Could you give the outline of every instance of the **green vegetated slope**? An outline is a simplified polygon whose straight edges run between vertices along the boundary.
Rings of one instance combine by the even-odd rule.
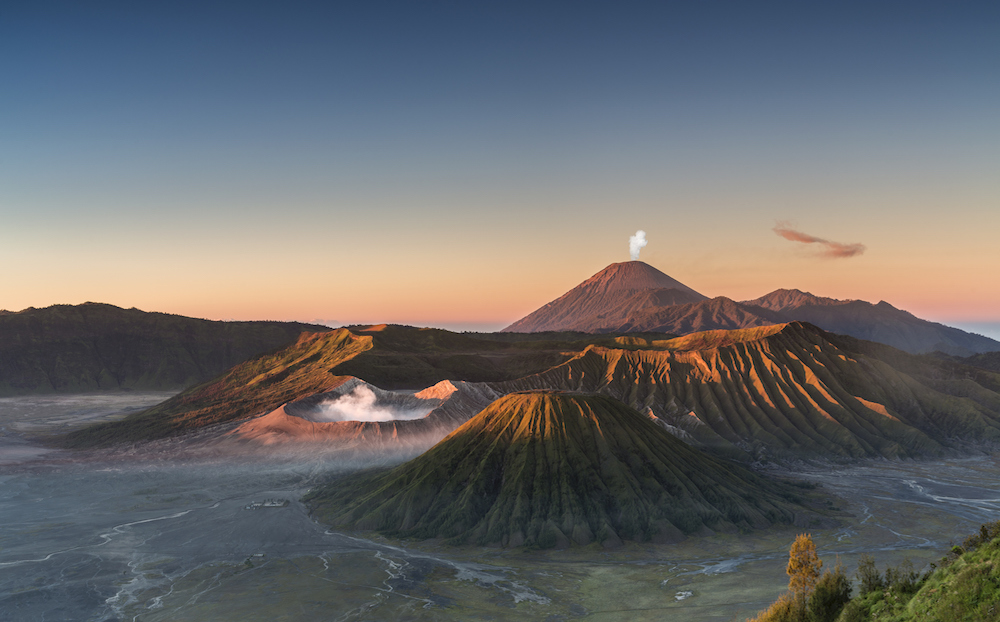
[[[204,381],[251,357],[293,343],[302,331],[323,331],[324,327],[286,322],[220,322],[121,308],[105,304],[88,303],[80,305],[62,305],[0,314],[0,396],[42,393],[59,393],[114,389],[136,389],[155,390],[178,389]]]
[[[847,606],[839,619],[845,622],[860,622],[864,620],[882,620],[889,622],[1000,622],[1000,522],[982,526],[982,536],[968,538],[950,559],[945,557],[942,565],[921,582],[913,595],[897,593],[890,585],[859,597]]]
[[[67,435],[60,443],[70,447],[88,447],[153,439],[218,423],[238,420],[267,413],[284,404],[339,386],[346,378],[354,376],[386,389],[427,387],[442,380],[497,381],[538,372],[569,359],[589,343],[617,344],[615,336],[587,336],[578,342],[579,335],[553,335],[551,340],[523,339],[490,340],[434,329],[385,325],[303,334],[293,345],[239,364],[217,378],[191,388],[163,403],[117,422],[95,425]],[[636,341],[631,335],[624,341]],[[619,347],[638,347],[626,344]]]
[[[916,571],[909,560],[880,572],[874,557],[863,555],[856,571],[858,593],[851,599],[852,587],[838,564],[833,573],[826,573],[814,587],[790,584],[790,591],[751,620],[755,622],[1000,622],[1000,521],[982,525],[978,534],[970,536],[922,575]]]
[[[337,527],[375,530],[393,537],[444,538],[455,544],[549,547],[593,542],[615,545],[624,540],[674,541],[690,534],[757,528],[806,518],[794,486],[760,477],[745,468],[714,459],[676,439],[644,415],[606,396],[539,392],[503,396],[421,456],[390,471],[365,472],[346,477],[310,493],[308,501],[320,519]]]
[[[651,349],[625,350],[592,346],[566,363],[536,375],[496,385],[502,391],[557,389],[608,394],[641,411],[651,413],[680,436],[733,457],[752,458],[817,456],[846,458],[927,456],[943,453],[960,441],[991,443],[1000,441],[1000,376],[981,369],[977,381],[930,358],[911,355],[889,347],[828,334],[809,324],[792,323],[732,331],[712,331],[651,343]]]

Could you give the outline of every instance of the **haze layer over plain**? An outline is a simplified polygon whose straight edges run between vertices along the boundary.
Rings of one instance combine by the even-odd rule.
[[[542,554],[474,548],[464,551],[412,550],[324,531],[303,512],[296,499],[317,477],[338,466],[309,459],[269,461],[261,457],[166,462],[152,450],[137,454],[107,454],[74,461],[58,455],[0,465],[0,609],[20,619],[131,620],[146,622],[187,619],[251,622],[278,619],[293,610],[299,620],[326,620],[360,610],[380,619],[451,620],[488,619],[541,620],[598,613],[610,620],[729,620],[739,612],[753,612],[771,602],[788,584],[783,570],[788,547],[799,528],[745,537],[702,538],[668,547],[647,544],[615,551],[580,549]],[[905,555],[920,564],[938,559],[955,536],[969,533],[998,513],[997,464],[989,459],[941,462],[885,462],[806,473],[839,494],[855,521],[837,530],[812,530],[823,560],[838,557],[852,572],[859,554],[874,552],[881,563],[898,564]],[[102,416],[94,397],[0,398],[0,420],[7,433],[0,443],[10,442],[12,426],[57,427],[69,417]],[[145,405],[162,395],[110,395],[104,413]],[[245,510],[249,503],[288,498],[288,506]]]

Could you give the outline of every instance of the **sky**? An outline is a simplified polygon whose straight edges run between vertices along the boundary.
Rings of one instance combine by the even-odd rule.
[[[639,258],[706,295],[750,300],[778,288],[796,288],[824,296],[888,302],[922,317],[1000,335],[1000,5],[994,2],[732,3],[364,2],[360,3],[4,2],[0,13],[0,309],[92,301],[214,319],[273,319],[343,323],[390,322],[474,330],[497,330],[563,293],[612,262],[629,260],[628,237],[643,229],[648,241]]]

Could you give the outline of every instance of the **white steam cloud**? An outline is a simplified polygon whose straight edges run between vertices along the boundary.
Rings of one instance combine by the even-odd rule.
[[[641,249],[647,245],[646,235],[644,230],[639,230],[633,235],[629,237],[629,247],[630,257],[633,261],[638,260]]]
[[[391,405],[378,405],[376,396],[372,389],[363,385],[359,385],[351,392],[330,400],[320,403],[316,419],[322,421],[364,421],[368,422],[417,419],[427,416],[433,408],[422,408],[418,409],[395,407]]]

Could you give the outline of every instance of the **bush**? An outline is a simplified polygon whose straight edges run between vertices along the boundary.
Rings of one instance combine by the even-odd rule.
[[[884,582],[887,590],[899,594],[911,594],[915,593],[919,584],[919,574],[914,570],[912,562],[906,558],[898,567],[894,568],[890,567],[886,569]]]
[[[834,622],[844,607],[851,599],[851,583],[839,562],[832,572],[828,571],[819,579],[812,594],[809,598],[806,608],[809,622]]]
[[[786,593],[780,597],[765,610],[761,612],[755,617],[747,621],[749,622],[807,622],[805,600],[801,597],[791,593]]]
[[[859,596],[863,596],[872,592],[884,589],[884,581],[882,575],[876,568],[874,558],[866,554],[860,557],[856,574],[859,581]]]

